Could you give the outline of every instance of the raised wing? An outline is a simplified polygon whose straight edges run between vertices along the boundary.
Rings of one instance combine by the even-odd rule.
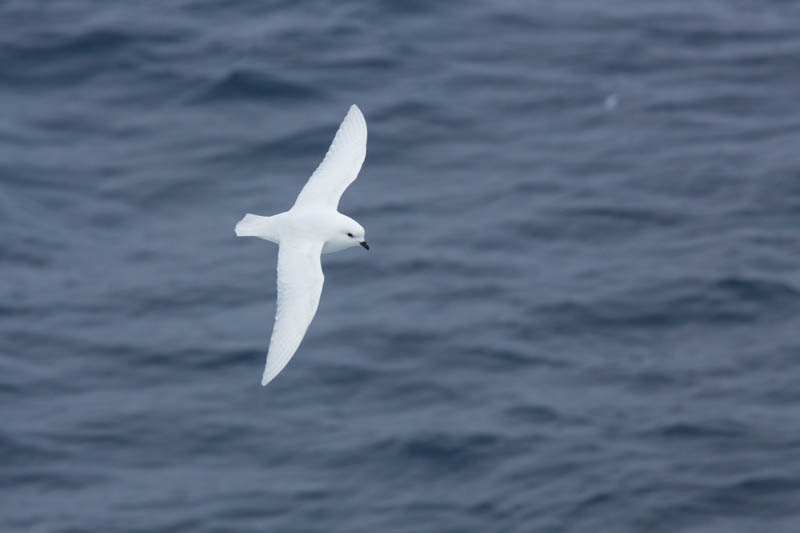
[[[352,105],[340,126],[323,161],[312,175],[296,199],[295,206],[314,205],[322,205],[337,208],[341,196],[345,190],[357,177],[366,155],[367,129],[365,120],[360,110],[356,105]]]
[[[277,291],[277,302],[276,315],[261,385],[266,385],[279,374],[293,356],[301,342],[317,310],[324,280],[320,259],[322,243],[315,244],[311,243],[296,244],[281,243],[278,256]]]

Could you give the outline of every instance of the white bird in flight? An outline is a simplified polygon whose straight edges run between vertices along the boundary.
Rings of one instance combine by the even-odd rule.
[[[265,386],[279,374],[295,353],[316,313],[324,281],[320,254],[333,252],[360,245],[368,250],[364,228],[356,221],[338,212],[338,203],[345,189],[356,179],[366,155],[367,129],[365,120],[358,106],[352,105],[340,126],[325,157],[299,194],[292,208],[285,212],[267,217],[247,213],[235,226],[235,234],[240,237],[253,236],[279,244],[277,271],[277,299],[276,314],[261,384]]]

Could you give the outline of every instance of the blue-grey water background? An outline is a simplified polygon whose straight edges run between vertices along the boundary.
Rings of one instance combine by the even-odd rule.
[[[506,532],[798,532],[800,524],[800,5],[781,1],[367,2],[260,2],[201,0],[129,2],[8,0],[0,4],[0,530],[11,532],[501,531]],[[372,251],[354,249],[324,257],[326,283],[318,313],[296,357],[269,388],[258,385],[274,313],[276,248],[267,242],[233,237],[233,225],[246,212],[272,214],[287,209],[321,158],[347,108],[355,102],[364,110],[370,133],[366,163],[339,207],[365,225]]]

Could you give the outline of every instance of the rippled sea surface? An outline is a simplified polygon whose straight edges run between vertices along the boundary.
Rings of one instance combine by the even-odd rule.
[[[566,2],[324,2],[8,0],[0,4],[0,530],[11,532],[462,532],[800,532],[800,6],[784,1]],[[259,383],[274,313],[276,246],[233,236],[233,225],[246,212],[272,214],[289,208],[352,102],[362,107],[370,129],[367,161],[339,207],[365,225],[372,250],[353,249],[324,257],[326,283],[318,313],[296,357],[268,388]]]

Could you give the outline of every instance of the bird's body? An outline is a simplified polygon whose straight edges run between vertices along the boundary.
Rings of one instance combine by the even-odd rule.
[[[277,285],[278,291],[276,316],[261,385],[269,383],[285,366],[294,354],[316,312],[324,280],[319,254],[334,252],[358,245],[370,249],[364,238],[364,228],[354,220],[338,212],[339,198],[346,188],[357,176],[365,157],[367,134],[366,123],[358,107],[353,104],[341,125],[323,161],[305,185],[292,208],[287,211],[270,217],[248,214],[235,226],[236,236],[253,236],[279,244]]]

